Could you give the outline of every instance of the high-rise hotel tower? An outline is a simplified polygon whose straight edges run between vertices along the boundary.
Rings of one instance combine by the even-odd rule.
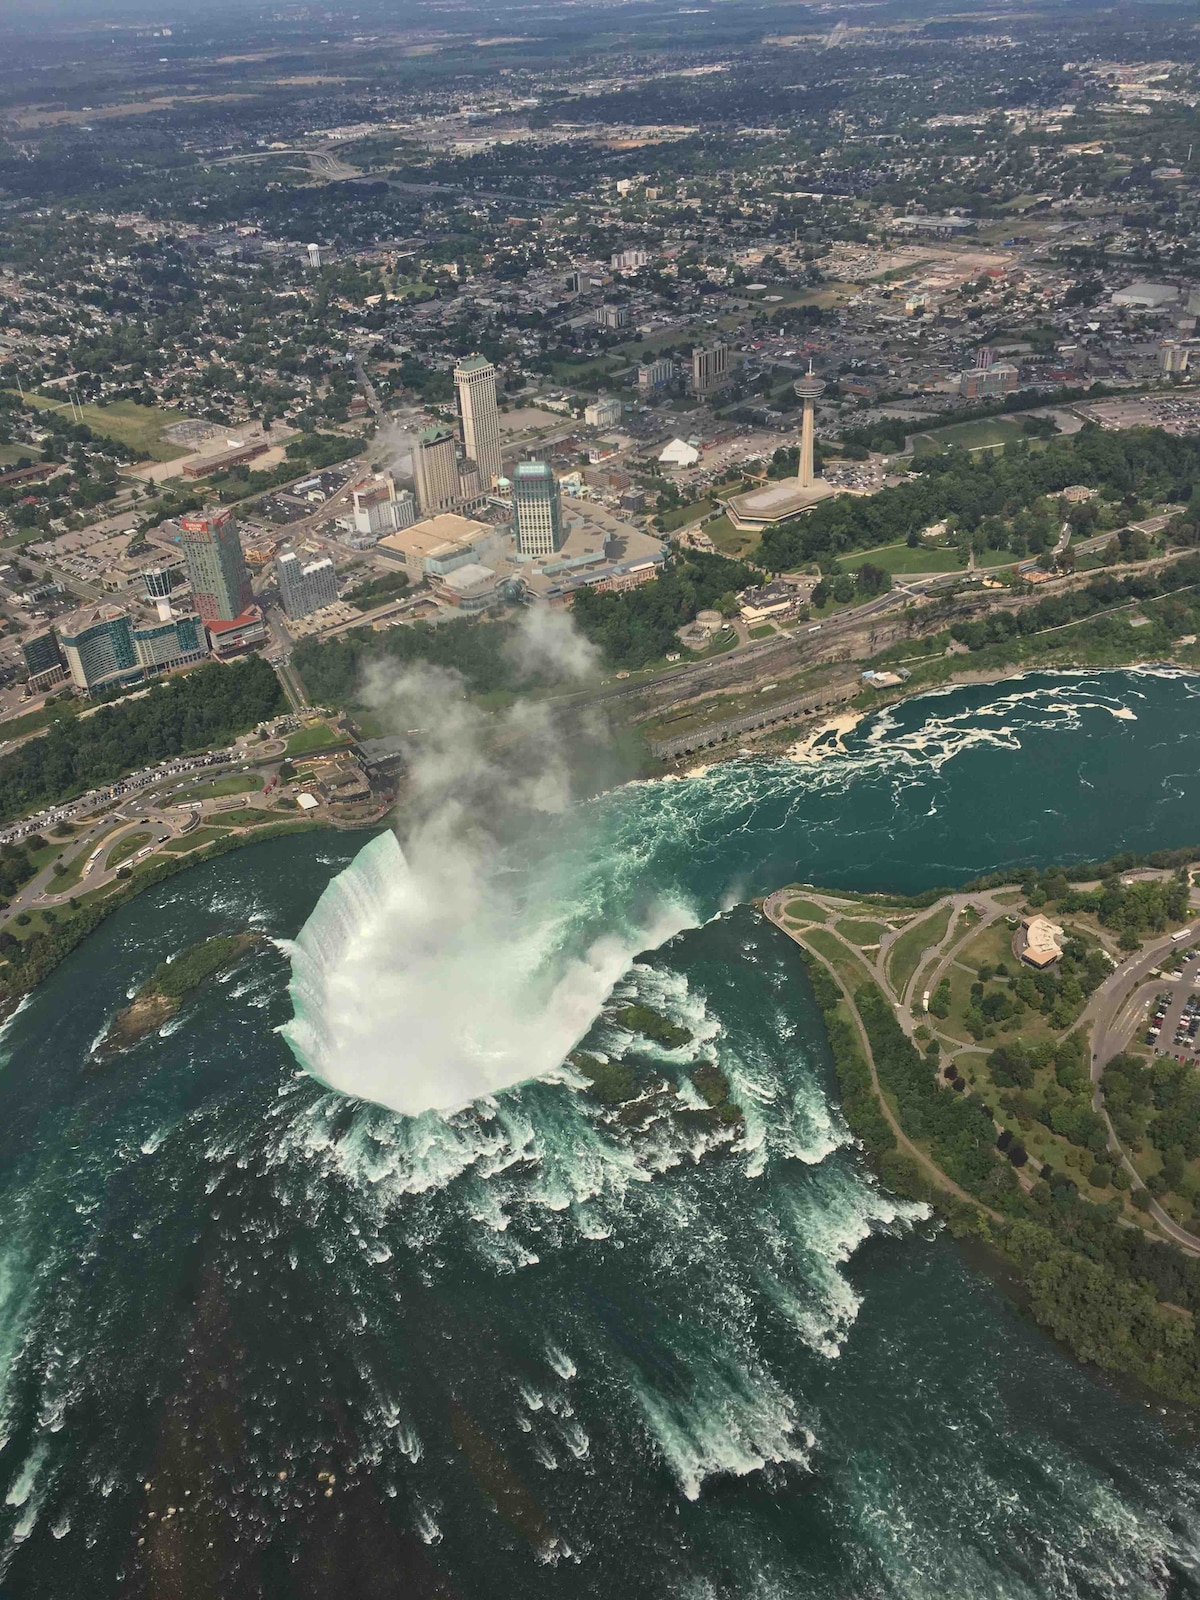
[[[466,455],[477,464],[482,490],[490,490],[502,475],[502,461],[495,367],[483,356],[476,354],[462,360],[456,366],[454,376],[462,425],[463,441]]]

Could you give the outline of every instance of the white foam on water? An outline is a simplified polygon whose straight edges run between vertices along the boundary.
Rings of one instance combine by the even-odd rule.
[[[432,1513],[428,1508],[418,1505],[415,1509],[415,1521],[418,1535],[426,1545],[432,1546],[441,1542],[443,1537],[442,1532]]]
[[[793,1288],[794,1275],[783,1270],[761,1275],[764,1289],[780,1310],[788,1316],[810,1349],[831,1360],[839,1356],[861,1307],[862,1299],[842,1270],[860,1247],[874,1232],[902,1233],[932,1214],[924,1203],[904,1201],[866,1183],[861,1177],[833,1169],[818,1174],[787,1197],[781,1233],[773,1240],[781,1270],[789,1260],[801,1268],[802,1289]]]
[[[12,1051],[8,1046],[9,1035],[18,1017],[24,1013],[31,1003],[34,991],[30,990],[23,995],[17,1005],[5,1020],[0,1025],[0,1067],[7,1065],[11,1058]]]
[[[729,1355],[689,1374],[690,1385],[688,1393],[667,1395],[640,1376],[634,1378],[633,1391],[657,1445],[688,1500],[698,1500],[707,1479],[720,1476],[745,1477],[771,1464],[809,1465],[816,1438],[801,1425],[794,1402],[769,1374],[748,1372]]]
[[[15,1477],[5,1496],[5,1505],[19,1511],[10,1532],[10,1538],[15,1545],[27,1539],[36,1524],[45,1496],[47,1486],[43,1474],[49,1447],[40,1441],[35,1446]]]
[[[569,1381],[577,1377],[577,1369],[575,1364],[565,1352],[553,1344],[548,1344],[546,1348],[546,1359],[557,1375],[565,1381]]]

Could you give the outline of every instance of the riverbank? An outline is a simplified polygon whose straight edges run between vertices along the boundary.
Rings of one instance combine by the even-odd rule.
[[[880,712],[926,696],[941,695],[960,688],[1015,683],[1040,672],[1074,677],[1102,671],[1123,672],[1147,671],[1157,667],[1190,674],[1200,674],[1200,661],[1194,660],[1196,652],[1189,648],[1187,660],[1172,659],[1160,652],[1142,652],[1121,662],[1087,662],[1072,658],[961,668],[949,668],[944,674],[913,679],[884,691],[866,690],[838,712],[820,717],[807,727],[801,723],[771,729],[758,736],[748,735],[737,750],[729,749],[708,759],[683,758],[665,773],[660,770],[654,775],[695,777],[717,766],[757,757],[810,764],[834,755],[847,755],[845,740],[863,721]]]
[[[103,921],[143,892],[194,867],[244,847],[291,834],[331,831],[326,824],[299,820],[276,823],[244,834],[234,834],[172,859],[158,857],[106,892],[20,944],[17,950],[9,949],[0,967],[0,1022],[10,1016],[25,998]],[[377,822],[362,827],[378,827]]]
[[[1200,1259],[1160,1236],[1146,1207],[1148,1196],[1115,1181],[1113,1170],[1095,1156],[1098,1127],[1074,1122],[1089,1115],[1087,1016],[1065,1016],[1039,1048],[1015,1039],[979,1046],[980,1029],[958,1037],[929,992],[942,978],[948,1002],[977,969],[982,977],[1008,947],[1007,915],[1013,910],[1012,893],[978,889],[949,896],[949,917],[926,907],[906,918],[901,897],[879,917],[889,928],[847,919],[839,897],[804,888],[780,891],[760,903],[764,914],[799,948],[826,1028],[846,1119],[882,1181],[894,1192],[934,1207],[958,1238],[971,1238],[999,1255],[1035,1321],[1079,1359],[1186,1406],[1200,1405]],[[1022,1032],[1039,1042],[1046,1025],[1028,1006]],[[1120,963],[1095,992],[1121,990],[1125,963]],[[984,1004],[986,983],[973,985],[970,1006]]]

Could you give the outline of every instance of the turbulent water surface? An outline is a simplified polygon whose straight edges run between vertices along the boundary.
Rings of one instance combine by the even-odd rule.
[[[116,914],[21,1008],[0,1041],[0,1595],[58,1600],[134,1596],[730,1597],[1143,1597],[1200,1592],[1200,1457],[1179,1424],[1075,1367],[966,1262],[920,1207],[894,1200],[869,1177],[839,1115],[823,1033],[794,948],[739,902],[788,879],[913,890],[996,867],[1197,841],[1200,683],[1144,673],[1040,678],[929,697],[863,723],[840,754],[814,765],[741,765],[607,795],[495,869],[512,880],[445,967],[393,847],[325,837],[265,843],[173,880]],[[745,1135],[668,1113],[628,1127],[557,1064],[582,1035],[590,1052],[620,1059],[634,1042],[600,1012],[610,993],[644,1001],[687,1027],[693,1040],[658,1063],[681,1081],[689,1063],[718,1059],[746,1113]],[[151,1039],[103,1066],[90,1055],[113,1012],[161,957],[208,933],[250,923],[275,937]]]

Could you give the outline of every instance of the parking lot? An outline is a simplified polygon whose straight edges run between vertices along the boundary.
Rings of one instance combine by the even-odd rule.
[[[1192,957],[1185,964],[1180,978],[1170,987],[1158,991],[1143,1041],[1159,1055],[1168,1055],[1180,1060],[1196,1061],[1200,1051],[1200,957]]]

